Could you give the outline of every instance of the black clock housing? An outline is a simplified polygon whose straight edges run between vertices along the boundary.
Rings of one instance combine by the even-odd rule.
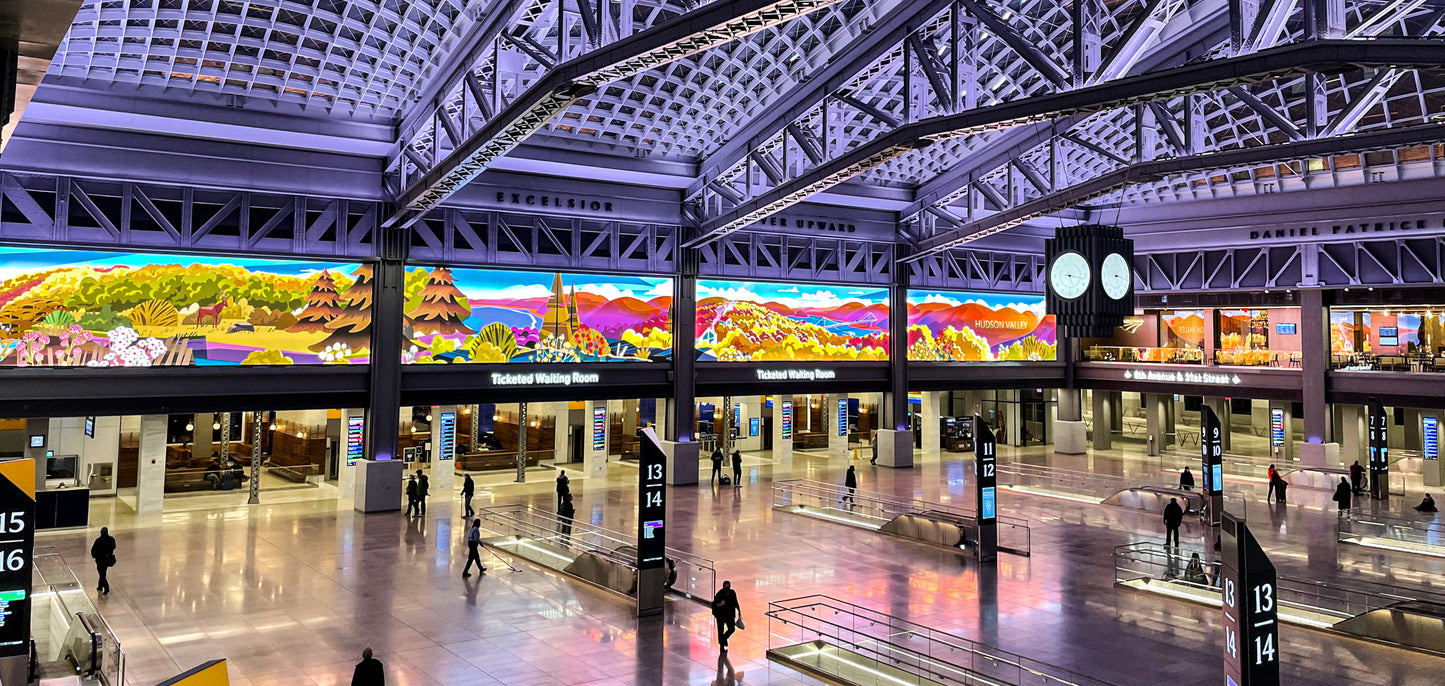
[[[1122,299],[1111,299],[1105,292],[1100,273],[1100,269],[1105,258],[1112,253],[1119,253],[1132,268],[1134,261],[1133,241],[1124,237],[1122,228],[1102,225],[1081,225],[1059,228],[1052,239],[1046,240],[1046,264],[1045,273],[1047,311],[1054,316],[1060,337],[1112,337],[1115,328],[1123,324],[1124,318],[1135,314],[1135,296],[1132,287]],[[1055,259],[1067,252],[1076,252],[1082,255],[1090,266],[1091,276],[1087,291],[1077,298],[1065,299],[1056,294],[1049,278]]]

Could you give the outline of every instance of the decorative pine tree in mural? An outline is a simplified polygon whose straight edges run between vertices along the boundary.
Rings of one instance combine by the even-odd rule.
[[[373,298],[373,271],[371,265],[361,265],[351,274],[357,279],[346,291],[344,295],[346,303],[342,312],[325,327],[332,332],[326,339],[309,347],[314,351],[322,351],[338,343],[354,351],[370,348],[371,309]]]
[[[298,317],[298,323],[287,329],[294,332],[327,330],[327,325],[343,313],[341,298],[334,281],[328,270],[322,270],[305,299],[306,305]]]
[[[461,334],[465,335],[476,333],[463,323],[470,312],[463,294],[456,286],[450,270],[443,267],[436,267],[429,272],[420,294],[421,302],[408,313],[409,322],[415,335],[433,334],[448,335]]]

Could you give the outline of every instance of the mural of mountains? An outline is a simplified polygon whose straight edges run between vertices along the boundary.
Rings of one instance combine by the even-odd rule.
[[[639,329],[643,323],[659,316],[667,316],[669,310],[655,307],[647,302],[634,298],[624,297],[613,300],[602,300],[591,307],[583,306],[579,293],[579,316],[583,323],[609,337],[616,337],[628,329]]]
[[[960,330],[967,328],[982,337],[992,346],[1024,337],[1039,329],[1040,319],[1033,311],[1020,311],[1006,307],[996,310],[980,304],[968,302],[955,306],[944,303],[924,303],[910,307],[910,324],[920,324],[938,332],[951,327]],[[1054,343],[1054,332],[1051,324],[1046,336],[1040,331],[1034,336],[1043,342]]]

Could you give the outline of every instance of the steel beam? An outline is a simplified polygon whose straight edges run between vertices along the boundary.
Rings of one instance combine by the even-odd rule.
[[[396,199],[397,211],[382,224],[387,227],[409,226],[471,180],[578,99],[596,90],[600,85],[658,67],[779,24],[796,17],[833,4],[836,0],[733,0],[729,2],[715,2],[624,39],[558,65],[416,179],[410,182]]]
[[[1062,208],[1069,207],[1130,185],[1159,179],[1175,174],[1258,165],[1270,162],[1430,144],[1445,141],[1445,127],[1435,123],[1359,134],[1345,138],[1311,140],[1139,163],[1115,170],[1051,194],[923,240],[919,248],[908,260],[916,260],[921,256],[955,247]]]
[[[695,248],[741,228],[820,191],[917,148],[941,140],[1068,116],[1091,113],[1123,106],[1312,72],[1337,72],[1360,66],[1435,67],[1445,56],[1445,42],[1409,39],[1381,39],[1372,41],[1314,41],[1285,46],[1238,57],[1218,59],[1121,79],[1107,84],[1029,98],[953,115],[928,118],[902,126],[859,146],[855,146],[815,168],[746,201],[705,222],[699,235],[687,244]]]

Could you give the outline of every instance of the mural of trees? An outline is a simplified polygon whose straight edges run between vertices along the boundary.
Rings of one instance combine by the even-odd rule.
[[[332,333],[324,340],[309,347],[314,351],[321,351],[337,345],[356,351],[369,348],[370,342],[371,311],[373,296],[373,268],[369,265],[361,265],[351,274],[357,279],[345,292],[346,304],[343,310],[326,328]]]
[[[328,324],[343,313],[340,295],[337,290],[335,283],[328,270],[323,270],[318,276],[306,298],[306,306],[298,316],[298,322],[287,329],[291,331],[325,331]]]
[[[429,272],[420,293],[421,302],[408,313],[414,334],[440,334],[446,336],[457,334],[471,334],[475,331],[463,323],[470,313],[465,296],[457,287],[449,268],[437,267]]]

